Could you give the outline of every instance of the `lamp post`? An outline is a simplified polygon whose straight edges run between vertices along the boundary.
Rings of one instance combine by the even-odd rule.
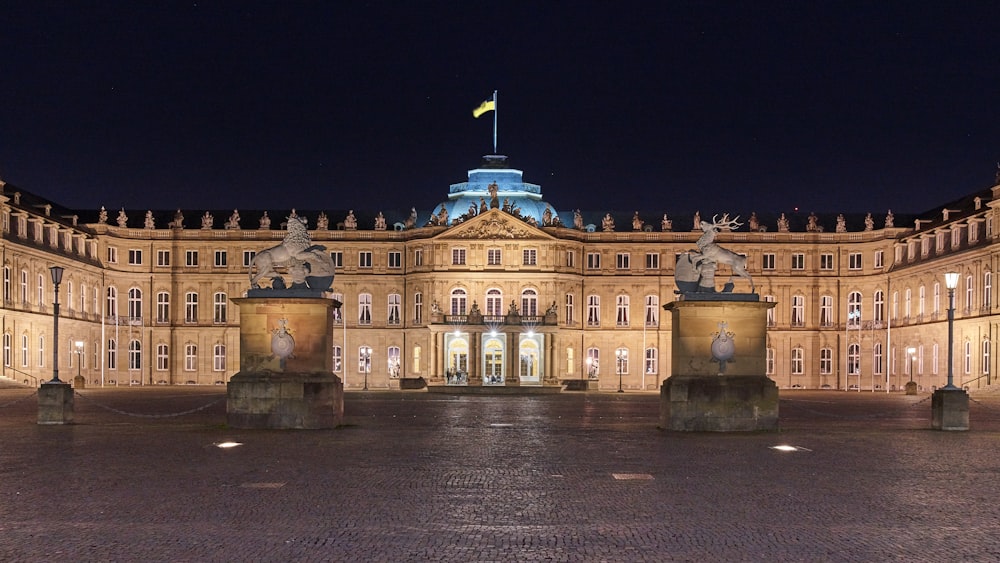
[[[79,379],[81,376],[82,359],[84,342],[79,340],[74,342],[75,352],[77,356],[77,361],[78,371],[77,378]]]
[[[915,357],[916,351],[916,347],[907,347],[906,351],[909,357],[909,380],[911,384],[913,381],[913,362]]]
[[[619,393],[623,393],[622,380],[623,374],[623,370],[624,362],[627,361],[627,350],[619,348],[616,352],[617,367],[617,371],[619,379],[619,386],[617,392]]]
[[[58,373],[58,362],[59,340],[58,324],[59,318],[59,288],[64,272],[64,268],[59,266],[53,266],[49,268],[50,270],[51,278],[54,285],[54,293],[53,316],[54,321],[53,340],[53,378],[49,383],[61,383]]]
[[[368,376],[371,366],[370,361],[372,349],[368,346],[363,346],[360,348],[361,356],[361,366],[364,376],[364,390],[368,390]]]
[[[956,272],[947,272],[945,276],[946,287],[948,291],[949,304],[948,305],[948,361],[947,384],[943,389],[950,390],[954,390],[958,389],[953,382],[953,352],[954,332],[953,328],[954,324],[954,294],[957,287],[960,273]]]

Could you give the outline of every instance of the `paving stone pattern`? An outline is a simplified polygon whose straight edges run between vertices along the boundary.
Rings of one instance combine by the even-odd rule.
[[[32,388],[0,388],[0,561],[775,561],[994,561],[1000,559],[1000,507],[996,493],[1000,471],[1000,396],[973,396],[970,433],[930,431],[930,398],[866,393],[782,391],[780,433],[744,434],[671,433],[658,430],[657,394],[578,393],[541,396],[451,396],[412,392],[347,393],[346,426],[333,430],[303,431],[236,430],[225,427],[225,401],[181,417],[138,418],[113,411],[161,415],[191,410],[224,397],[223,388],[203,387],[83,389],[76,398],[76,425],[38,427]],[[779,452],[771,445],[796,445],[801,451]],[[215,446],[226,440],[243,444],[226,450]]]

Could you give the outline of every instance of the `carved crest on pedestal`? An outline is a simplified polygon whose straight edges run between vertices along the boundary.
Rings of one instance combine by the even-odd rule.
[[[515,238],[526,238],[531,234],[529,230],[517,222],[498,214],[492,214],[474,223],[454,234],[456,238],[478,239]]]

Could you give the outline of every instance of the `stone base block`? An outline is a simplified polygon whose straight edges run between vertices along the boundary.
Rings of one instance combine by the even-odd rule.
[[[932,429],[951,431],[969,431],[969,396],[967,392],[961,389],[954,389],[941,389],[935,390],[932,396]]]
[[[778,413],[779,407],[778,388],[772,380],[765,376],[692,376],[674,375],[662,383],[660,394],[660,426],[664,429],[679,431],[736,432],[778,431]]]
[[[905,388],[905,395],[918,395],[918,383],[911,381],[906,383]]]
[[[334,428],[342,424],[344,411],[343,384],[339,377],[332,374],[286,373],[246,373],[240,372],[232,377],[227,386],[227,421],[230,426],[237,428],[266,429],[317,429]]]
[[[74,415],[74,393],[70,384],[63,382],[48,382],[40,385],[38,393],[38,415],[37,424],[42,425],[49,425],[72,424]]]
[[[405,390],[421,389],[425,389],[427,386],[426,380],[422,377],[416,378],[403,378],[399,379],[399,388]]]

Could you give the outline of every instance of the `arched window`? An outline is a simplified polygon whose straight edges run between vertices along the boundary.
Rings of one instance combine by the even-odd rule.
[[[530,317],[537,316],[537,292],[533,289],[527,288],[522,290],[521,297],[521,315]]]
[[[658,318],[659,312],[658,295],[647,295],[645,298],[645,326],[650,327],[654,327],[658,326]]]
[[[213,322],[219,324],[227,322],[228,310],[228,297],[226,293],[222,292],[217,292],[214,294],[213,305]],[[225,370],[217,370],[221,372]]]
[[[624,375],[629,373],[629,349],[624,347],[620,347],[615,350],[616,368],[616,375]]]
[[[645,350],[645,373],[650,375],[658,373],[658,348],[650,347]]]
[[[106,316],[111,317],[117,317],[118,313],[117,304],[117,289],[113,286],[109,286],[107,289],[107,297]]]
[[[833,296],[825,295],[820,297],[820,325],[824,327],[829,327],[833,325]],[[851,321],[850,312],[848,318],[850,323]]]
[[[491,288],[486,293],[485,307],[486,305],[485,314],[488,316],[503,316],[503,300],[502,291],[497,288]]]
[[[169,292],[162,291],[157,293],[156,300],[156,323],[168,323],[170,319],[169,306]]]
[[[454,288],[451,293],[451,315],[466,315],[467,299],[467,294],[465,290],[461,288]]]
[[[804,326],[804,296],[800,295],[796,295],[792,297],[791,322],[792,326]]]
[[[597,295],[587,295],[587,325],[592,327],[596,326],[600,326],[600,297]]]
[[[224,372],[226,369],[226,345],[218,343],[213,346],[213,371],[220,372]]]
[[[110,370],[117,370],[117,343],[115,339],[109,339],[107,343],[107,368]]]
[[[851,343],[848,348],[848,375],[860,375],[860,346],[856,343]]]
[[[198,320],[198,314],[199,294],[196,292],[187,292],[185,295],[185,322],[190,323],[196,323]]]
[[[595,347],[587,348],[585,362],[585,368],[589,379],[597,379],[600,372],[600,350]]]
[[[912,293],[910,288],[906,288],[904,294],[904,312],[903,317],[907,319],[911,316],[911,293]]]
[[[880,375],[884,373],[883,356],[883,350],[882,343],[876,342],[873,348],[873,370],[875,374]]]
[[[135,319],[141,318],[142,314],[142,291],[138,288],[130,288],[128,292],[128,317]]]
[[[775,326],[775,307],[771,307],[767,309],[766,314],[767,326],[771,327]],[[763,299],[764,302],[774,303],[776,300],[775,296],[771,295],[765,295]]]
[[[862,319],[862,294],[857,291],[853,291],[848,296],[848,320],[849,326],[854,327],[860,326]]]
[[[368,293],[361,293],[359,296],[359,314],[358,321],[359,325],[371,325],[371,316],[372,296]]]
[[[399,325],[401,321],[401,298],[400,294],[394,293],[388,294],[388,313],[387,324],[392,325]]]
[[[804,350],[800,347],[794,347],[791,351],[791,373],[794,375],[800,375],[804,373]]]

